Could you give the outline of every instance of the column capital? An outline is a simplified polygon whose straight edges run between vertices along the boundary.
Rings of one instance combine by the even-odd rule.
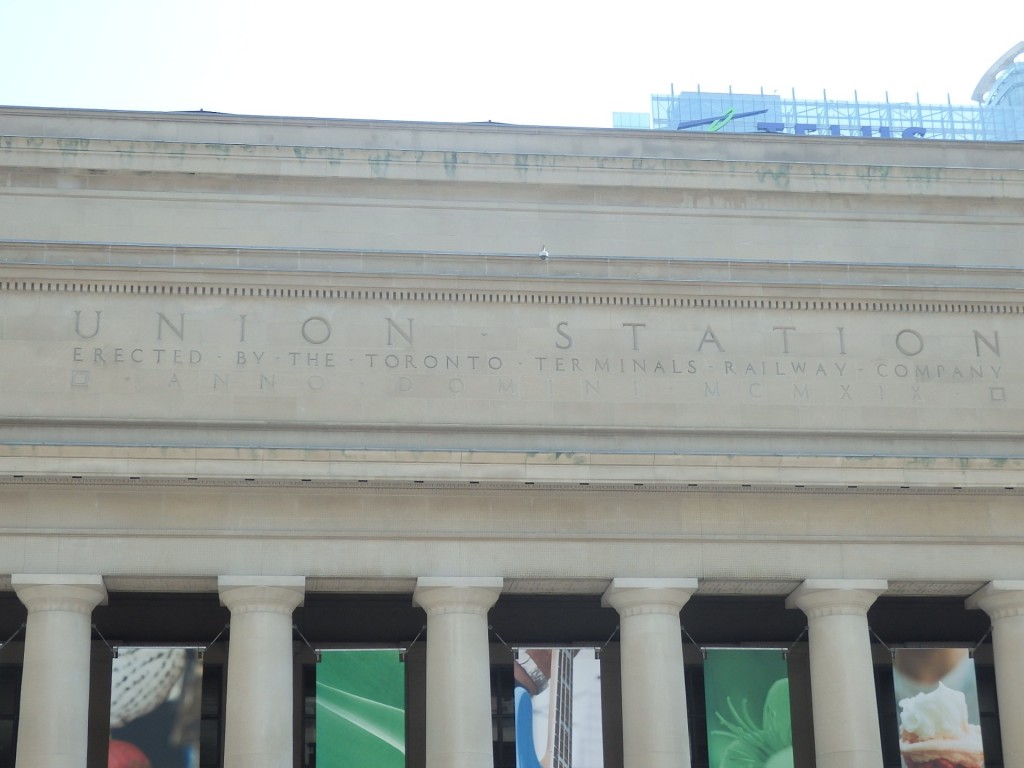
[[[983,610],[990,616],[993,621],[1009,617],[1024,615],[1024,580],[993,580],[966,599],[966,608]]]
[[[96,575],[60,574],[14,574],[11,578],[12,585],[18,597],[31,614],[40,611],[69,611],[89,616],[96,606],[107,602],[107,593],[102,576]]]
[[[866,615],[867,611],[877,598],[889,588],[886,580],[811,579],[806,580],[787,597],[786,608],[798,608],[804,611],[808,618],[816,618],[832,615]]]
[[[682,608],[699,586],[696,578],[614,578],[602,596],[602,605],[616,609],[622,617],[644,614],[666,614],[678,616]]]
[[[266,612],[290,615],[294,609],[303,604],[305,588],[305,576],[220,576],[218,580],[218,588],[221,604],[229,608],[233,615],[254,612]]]
[[[413,603],[432,615],[447,613],[466,613],[484,615],[496,603],[504,584],[503,577],[418,577],[413,596]]]

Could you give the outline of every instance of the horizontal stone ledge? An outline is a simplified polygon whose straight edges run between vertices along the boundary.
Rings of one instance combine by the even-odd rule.
[[[219,576],[154,576],[121,574],[102,577],[107,591],[115,595],[120,592],[175,593],[217,593]],[[355,595],[412,594],[418,580],[414,577],[396,578],[328,576],[305,576],[305,590],[307,594],[350,594]],[[505,577],[501,595],[530,595],[589,596],[601,595],[611,583],[612,578],[554,578],[550,579]],[[699,579],[694,595],[700,597],[722,596],[784,598],[801,585],[803,579]],[[984,580],[890,580],[884,597],[966,597],[976,593],[989,583]],[[0,575],[0,591],[11,591],[13,587],[10,575]]]
[[[13,168],[58,168],[66,174],[74,169],[119,172],[173,173],[239,176],[242,185],[249,176],[256,185],[261,177],[348,178],[406,182],[513,184],[628,187],[689,188],[707,190],[769,191],[775,193],[843,193],[854,197],[872,195],[920,195],[937,198],[974,197],[1009,199],[1024,197],[1024,172],[1010,168],[959,167],[942,169],[942,185],[937,183],[932,165],[914,166],[908,155],[902,163],[885,166],[743,158],[622,157],[611,154],[560,154],[550,150],[537,152],[409,150],[332,146],[300,146],[284,144],[231,144],[207,142],[59,138],[16,136],[6,148],[3,164]]]
[[[991,301],[965,300],[963,289],[992,291],[995,298],[1017,299],[1008,293],[1024,286],[1024,269],[1018,267],[930,263],[856,263],[840,261],[773,261],[749,259],[701,259],[667,254],[664,258],[557,253],[543,262],[533,253],[336,250],[311,248],[219,247],[178,244],[145,244],[0,240],[0,261],[8,272],[6,290],[162,295],[183,292],[191,297],[339,298],[349,294],[377,293],[398,299],[415,297],[419,301],[452,297],[471,302],[484,295],[516,300],[520,292],[505,287],[504,279],[531,280],[530,296],[543,298],[545,282],[553,303],[612,304],[622,298],[658,302],[669,296],[713,309],[716,300],[739,302],[752,298],[769,308],[782,302],[791,310],[856,311],[858,304],[871,304],[871,311],[939,312],[947,302],[974,313],[995,313]],[[860,295],[856,288],[899,287],[900,296]],[[764,296],[763,285],[794,289],[793,295]],[[458,289],[451,288],[451,276],[462,277]],[[148,283],[142,276],[159,271],[159,277]],[[601,287],[601,296],[588,289],[588,282]],[[635,280],[639,269],[653,279]]]

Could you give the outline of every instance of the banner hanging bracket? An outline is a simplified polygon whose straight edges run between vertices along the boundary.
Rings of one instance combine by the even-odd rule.
[[[620,625],[616,625],[612,632],[604,643],[604,644],[594,649],[595,653],[595,658],[599,660],[601,656],[602,651],[608,646],[614,637],[618,634],[620,629]]]
[[[423,625],[408,646],[399,650],[399,657],[401,662],[405,662],[407,654],[420,638],[426,629],[426,625]]]
[[[686,637],[690,642],[693,645],[699,650],[702,659],[706,660],[707,656],[706,649],[698,644],[686,629],[685,626],[681,625],[681,631]]]
[[[26,627],[26,623],[22,622],[20,625],[9,638],[2,643],[0,643],[0,651],[5,647]]]
[[[992,627],[991,622],[986,632],[982,636],[974,647],[969,649],[969,656],[972,660],[976,652],[992,632]]]
[[[788,660],[788,655],[808,632],[808,627],[807,624],[793,642],[787,647],[782,649],[782,656],[784,660]]]
[[[111,645],[99,630],[96,624],[92,623],[91,628],[107,647],[111,652],[112,658],[117,659],[118,657],[118,647]]]
[[[230,626],[230,622],[225,624],[213,639],[205,646],[197,648],[197,656],[201,662],[204,658],[206,650],[212,645],[217,642],[224,632],[228,630]]]
[[[322,659],[322,655],[321,650],[313,647],[309,642],[297,625],[293,623],[293,629],[305,644],[314,654],[316,663],[319,664]]]
[[[891,658],[895,659],[896,649],[887,645],[873,629],[869,626],[869,632],[877,641],[880,644],[890,653]]]

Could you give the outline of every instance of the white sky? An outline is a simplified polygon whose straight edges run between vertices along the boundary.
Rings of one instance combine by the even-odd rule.
[[[1008,0],[974,4],[904,0],[819,0],[811,3],[741,0],[590,0],[521,0],[516,3],[390,0],[287,0],[274,4],[260,0],[0,0],[0,105],[157,110],[198,110],[256,114],[442,121],[488,121],[547,125],[610,126],[612,111],[649,111],[649,94],[700,88],[706,91],[764,92],[818,99],[825,88],[830,98],[872,100],[908,101],[968,103],[979,78],[999,56],[1024,37],[1024,1]]]

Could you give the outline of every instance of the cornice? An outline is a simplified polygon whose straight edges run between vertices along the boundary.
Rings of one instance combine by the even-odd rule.
[[[725,191],[897,195],[1017,199],[1024,197],[1024,172],[1014,168],[914,166],[912,156],[906,156],[896,165],[880,164],[868,145],[863,152],[864,162],[792,162],[783,152],[768,160],[729,157],[726,144],[704,146],[712,151],[706,157],[649,156],[638,141],[629,145],[638,155],[601,154],[603,141],[586,142],[571,154],[541,148],[536,152],[499,139],[467,149],[454,137],[446,150],[349,146],[342,135],[336,145],[314,146],[283,143],[226,143],[222,141],[154,140],[0,135],[0,164],[10,167],[131,173],[135,172],[309,178],[318,177],[449,183],[521,184],[524,180],[534,184],[571,186],[648,187]]]
[[[321,421],[286,422],[233,420],[7,417],[0,420],[0,477],[214,478],[227,480],[398,480],[447,479],[463,482],[513,481],[612,484],[625,479],[636,484],[759,484],[770,474],[773,484],[813,487],[827,486],[966,489],[1019,487],[1024,451],[1022,437],[1009,422],[1004,430],[951,434],[942,430],[843,430],[600,426],[528,424],[479,425],[451,424],[410,425]],[[641,442],[644,453],[623,451],[623,445]],[[421,448],[428,433],[432,448]]]
[[[590,482],[549,480],[535,481],[448,479],[421,480],[376,478],[371,479],[311,478],[298,479],[266,475],[257,477],[203,476],[121,476],[96,473],[85,475],[51,474],[17,474],[1,473],[0,491],[46,488],[55,491],[113,490],[151,492],[174,488],[220,489],[227,491],[245,489],[301,489],[305,492],[347,490],[366,495],[389,495],[397,492],[489,494],[496,493],[520,493],[627,494],[738,495],[744,496],[787,495],[809,498],[842,496],[889,497],[1019,498],[1024,495],[1024,486],[1007,486],[945,487],[941,486],[868,484],[862,485],[816,484],[701,482],[684,483],[667,481],[627,482],[610,480]]]
[[[1024,286],[1024,268],[902,263],[796,262],[742,260],[564,257],[541,261],[535,254],[497,254],[304,249],[230,248],[202,246],[48,242],[0,240],[0,293],[99,294],[207,298],[305,299],[313,301],[383,301],[517,305],[614,306],[646,308],[898,313],[1017,314],[1024,312],[1018,293]]]

